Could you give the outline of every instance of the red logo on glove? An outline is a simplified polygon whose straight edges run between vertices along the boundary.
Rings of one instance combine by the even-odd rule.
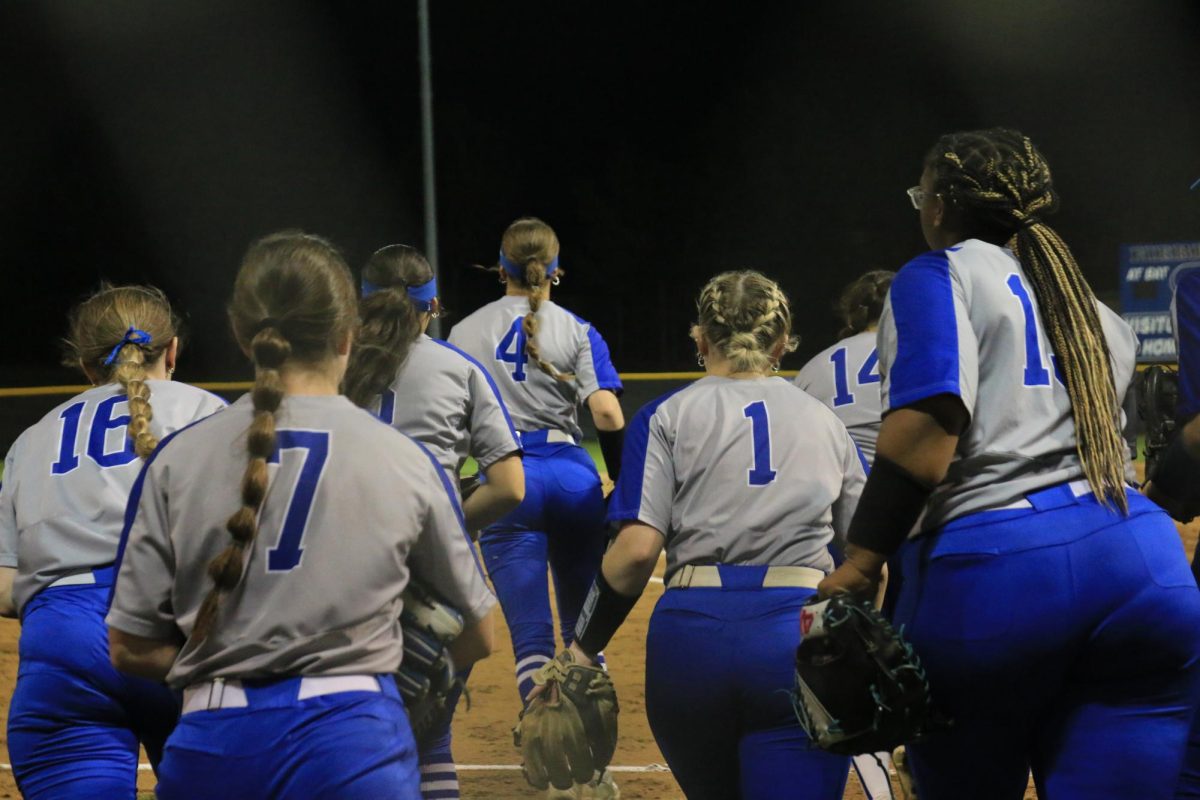
[[[802,635],[807,635],[811,628],[815,619],[815,615],[808,609],[802,609],[800,617],[800,626]]]

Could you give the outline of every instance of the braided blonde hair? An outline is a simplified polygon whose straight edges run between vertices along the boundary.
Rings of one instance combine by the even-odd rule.
[[[332,356],[337,342],[358,327],[357,294],[347,265],[332,244],[314,235],[284,231],[253,242],[243,259],[228,310],[235,337],[242,348],[250,354],[255,366],[255,381],[251,392],[254,416],[246,437],[248,460],[241,482],[241,505],[225,522],[231,539],[227,547],[210,562],[207,571],[214,584],[198,610],[192,634],[197,641],[205,639],[216,624],[221,598],[238,585],[243,575],[245,556],[257,536],[259,515],[268,489],[268,461],[276,447],[276,414],[286,393],[281,372],[287,363],[313,364]]]
[[[694,338],[700,334],[730,362],[735,372],[764,372],[776,365],[773,351],[782,341],[784,353],[795,351],[799,340],[791,334],[791,314],[788,299],[777,283],[752,270],[722,272],[710,280],[703,288],[697,301],[698,320],[693,330]]]
[[[542,302],[542,293],[548,279],[546,273],[547,266],[559,255],[560,247],[559,241],[554,231],[548,224],[537,218],[528,217],[516,220],[508,227],[502,237],[501,250],[506,258],[524,269],[523,277],[508,275],[506,280],[516,280],[521,287],[529,291],[530,313],[525,316],[522,323],[526,353],[543,372],[559,381],[570,382],[575,380],[575,374],[561,372],[542,356],[537,339],[539,328],[537,313]],[[555,274],[560,276],[564,272],[559,269]]]
[[[69,332],[64,341],[64,365],[75,368],[86,365],[105,382],[117,381],[128,399],[130,419],[127,430],[137,456],[146,460],[159,442],[149,429],[153,414],[150,401],[151,391],[146,381],[146,367],[161,358],[171,341],[177,337],[178,322],[164,293],[157,288],[146,286],[113,286],[104,282],[97,292],[75,307],[69,316]],[[149,341],[141,343],[128,340],[135,330],[149,335]]]
[[[1119,408],[1108,345],[1101,325],[1095,297],[1068,245],[1043,219],[1057,209],[1058,200],[1048,164],[1029,138],[1014,130],[996,129],[946,135],[939,139],[926,158],[925,167],[932,173],[934,190],[946,199],[948,226],[970,236],[1001,245],[1010,244],[1032,286],[1067,387],[1076,430],[1076,448],[1091,490],[1102,502],[1113,502],[1125,513],[1128,509],[1124,480],[1125,445],[1118,426]]]

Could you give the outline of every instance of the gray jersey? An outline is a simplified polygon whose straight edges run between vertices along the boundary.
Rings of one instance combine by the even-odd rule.
[[[875,331],[864,331],[841,340],[812,358],[800,371],[795,380],[795,384],[829,407],[845,425],[869,464],[873,463],[882,414],[876,335]]]
[[[1033,491],[1082,477],[1070,402],[1030,284],[1012,251],[973,239],[946,250],[927,253],[908,263],[893,281],[881,320],[878,338],[884,412],[937,395],[950,393],[960,397],[971,417],[945,479],[931,499],[918,530],[932,529],[963,515],[1012,503]],[[1137,340],[1130,327],[1106,306],[1097,307],[1110,352],[1118,399],[1124,397],[1134,374]],[[1120,425],[1119,409],[1114,409],[1114,425]]]
[[[469,625],[481,619],[495,602],[483,579],[446,475],[427,450],[339,396],[288,396],[277,413],[278,447],[269,467],[270,481],[255,540],[246,557],[243,579],[222,600],[216,628],[201,644],[188,640],[167,677],[175,688],[221,676],[241,678],[392,672],[402,661],[401,596],[412,570],[437,594],[460,610]],[[231,542],[224,522],[240,505],[240,485],[247,461],[244,438],[254,412],[247,396],[224,412],[180,432],[157,452],[130,498],[131,519],[108,620],[110,627],[159,641],[191,633],[198,610],[212,585],[207,566]]]
[[[412,346],[394,381],[369,408],[381,420],[425,445],[434,455],[456,487],[460,470],[468,454],[477,461],[481,471],[520,448],[513,425],[493,379],[478,361],[452,345],[421,335]]]
[[[0,494],[0,566],[17,567],[13,597],[19,609],[39,591],[61,577],[112,564],[116,560],[129,492],[142,466],[128,435],[128,402],[119,384],[113,383],[90,389],[58,406],[19,436],[7,455]],[[150,430],[158,439],[225,406],[223,399],[188,384],[149,379],[151,414]]]
[[[684,565],[741,564],[811,567],[828,571],[834,566],[827,548],[834,536],[844,537],[865,482],[865,466],[845,427],[829,409],[787,381],[777,377],[741,380],[709,376],[644,406],[629,424],[620,478],[610,499],[609,520],[640,521],[664,533],[667,556],[667,578]]]
[[[522,432],[549,429],[565,431],[579,440],[578,406],[597,390],[606,389],[619,393],[622,387],[603,338],[592,326],[551,301],[542,302],[537,315],[539,326],[537,341],[541,355],[560,372],[575,374],[574,382],[559,381],[543,372],[526,354],[525,336],[521,329],[523,317],[530,312],[528,298],[523,296],[505,296],[476,311],[454,326],[448,341],[482,363],[495,379],[517,429]]]

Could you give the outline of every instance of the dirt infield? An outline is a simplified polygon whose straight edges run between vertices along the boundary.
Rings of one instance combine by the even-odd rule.
[[[456,718],[454,752],[457,762],[465,767],[460,776],[464,797],[476,800],[503,800],[540,797],[538,793],[528,787],[515,767],[520,759],[512,744],[510,730],[520,706],[514,684],[512,648],[501,619],[498,629],[498,647],[493,656],[477,666],[470,681],[471,708],[461,708]],[[644,712],[643,663],[646,630],[651,609],[663,591],[659,565],[659,580],[653,581],[609,649],[609,665],[621,699],[621,738],[613,764],[621,767],[653,770],[664,762],[648,729]],[[616,776],[625,800],[672,800],[683,797],[670,774],[662,771],[620,771]],[[0,708],[0,719],[7,723],[7,704],[16,677],[18,624],[0,619],[0,697],[7,698]],[[10,770],[0,771],[0,798],[19,797]],[[1200,525],[1191,525],[1182,533],[1189,553],[1193,551]],[[861,800],[864,796],[852,775],[845,797],[849,800]],[[139,782],[147,791],[153,787],[153,775],[144,771]],[[6,745],[0,756],[7,763]],[[1031,788],[1026,798],[1036,797]]]

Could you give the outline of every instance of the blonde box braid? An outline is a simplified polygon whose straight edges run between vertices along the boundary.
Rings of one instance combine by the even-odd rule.
[[[138,457],[147,459],[159,443],[149,428],[154,413],[150,402],[151,390],[146,381],[146,366],[161,358],[168,344],[177,337],[178,324],[166,296],[157,288],[145,286],[113,286],[103,283],[101,289],[71,311],[68,336],[64,341],[65,349],[64,364],[71,367],[88,365],[107,382],[117,381],[128,399],[130,420],[127,431]]]
[[[787,297],[777,284],[756,271],[742,270],[722,273],[711,279],[702,290],[697,302],[698,318],[697,327],[711,345],[730,361],[735,372],[766,372],[776,365],[772,352],[780,342],[784,342],[784,352],[794,351],[799,341],[791,335],[791,313]]]
[[[1069,247],[1043,219],[1058,207],[1048,163],[1028,138],[1013,130],[997,129],[944,136],[934,147],[925,163],[933,171],[934,189],[946,199],[949,214],[961,214],[964,232],[994,242],[1010,243],[1034,289],[1044,323],[1066,383],[1076,430],[1076,448],[1089,484],[1096,497],[1127,512],[1124,473],[1126,450],[1117,422],[1119,409],[1108,346],[1102,329],[1094,295]]]

